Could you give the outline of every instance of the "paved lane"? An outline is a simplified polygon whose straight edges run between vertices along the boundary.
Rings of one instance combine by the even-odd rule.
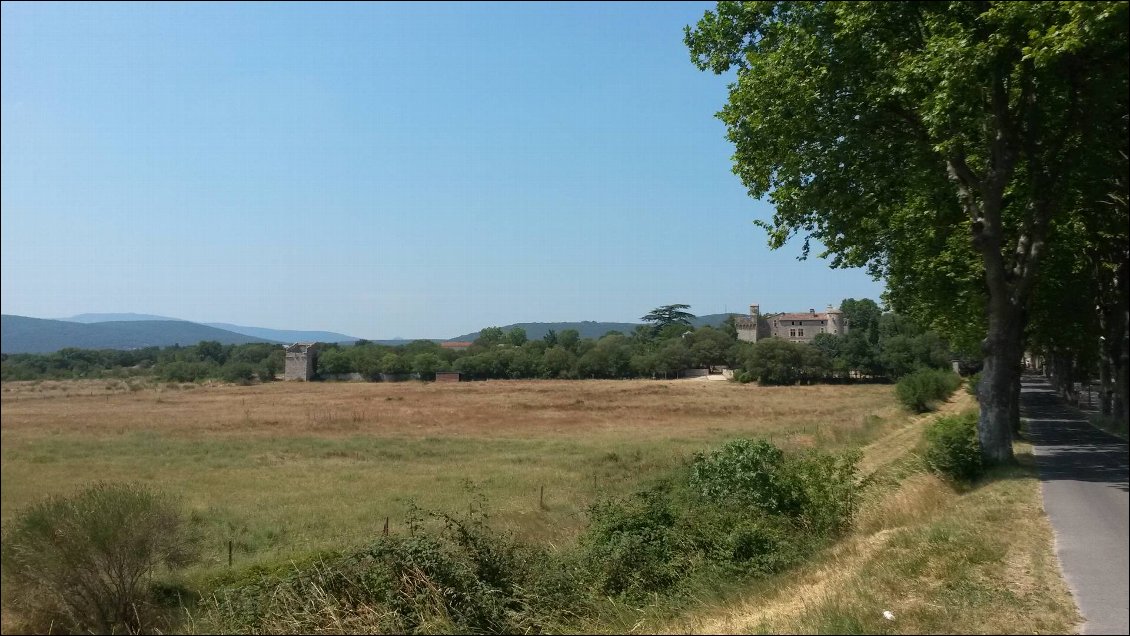
[[[1083,634],[1130,634],[1130,602],[1130,526],[1128,520],[1130,505],[1130,462],[1127,443],[1090,426],[1081,412],[1064,404],[1043,378],[1027,377],[1022,384],[1021,413],[1027,422],[1039,470],[1045,509],[1055,532],[1057,553],[1068,584],[1085,619]]]

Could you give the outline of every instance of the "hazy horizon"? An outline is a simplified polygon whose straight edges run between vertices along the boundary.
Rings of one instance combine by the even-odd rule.
[[[367,338],[450,338],[491,325],[589,320],[631,323],[659,304],[688,303],[696,315],[745,311],[752,302],[774,312],[820,308],[848,297],[879,299],[883,287],[861,270],[833,270],[820,258],[798,263],[799,239],[773,253],[753,220],[771,218],[771,206],[752,200],[730,168],[731,147],[715,114],[724,104],[728,79],[696,70],[682,42],[682,27],[696,22],[711,3],[570,5],[436,4],[2,5],[0,299],[3,313],[50,319],[88,313],[140,313],[278,329],[332,331]]]

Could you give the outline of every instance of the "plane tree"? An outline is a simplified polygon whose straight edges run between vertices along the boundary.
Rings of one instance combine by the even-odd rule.
[[[684,35],[693,60],[702,70],[737,73],[720,116],[734,145],[734,170],[754,198],[768,197],[776,209],[771,219],[759,223],[768,230],[770,247],[779,248],[795,235],[804,236],[802,257],[808,256],[811,238],[823,243],[834,267],[868,266],[874,275],[885,276],[899,312],[949,317],[950,324],[983,321],[981,403],[978,433],[984,458],[992,463],[1012,458],[1011,422],[1018,410],[1018,385],[1028,307],[1049,244],[1049,226],[1071,210],[1066,203],[1092,156],[1111,153],[1110,131],[1127,111],[1127,3],[888,2],[880,3],[769,2],[721,2]],[[969,315],[983,302],[983,316]],[[943,302],[959,291],[959,302]]]

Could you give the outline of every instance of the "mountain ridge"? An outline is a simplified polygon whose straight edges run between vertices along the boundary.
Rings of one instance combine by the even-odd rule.
[[[99,349],[133,349],[154,346],[193,345],[206,340],[218,341],[222,344],[241,344],[271,341],[181,320],[138,320],[86,323],[35,318],[5,314],[0,316],[0,353],[49,353],[66,348]]]

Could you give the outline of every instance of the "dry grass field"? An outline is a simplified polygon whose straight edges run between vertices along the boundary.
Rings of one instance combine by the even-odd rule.
[[[424,509],[453,512],[484,502],[495,523],[531,540],[557,542],[569,540],[583,526],[586,507],[602,492],[624,492],[693,453],[736,437],[765,437],[784,447],[837,447],[862,445],[907,418],[895,403],[891,385],[770,388],[707,381],[495,381],[456,384],[411,383],[277,383],[254,386],[181,386],[110,380],[3,384],[2,391],[2,516],[5,521],[25,506],[49,494],[66,493],[95,480],[139,480],[179,496],[207,520],[209,548],[201,572],[226,563],[228,539],[235,541],[235,561],[245,563],[360,542],[380,531],[387,516],[394,532],[402,526],[412,502]]]

